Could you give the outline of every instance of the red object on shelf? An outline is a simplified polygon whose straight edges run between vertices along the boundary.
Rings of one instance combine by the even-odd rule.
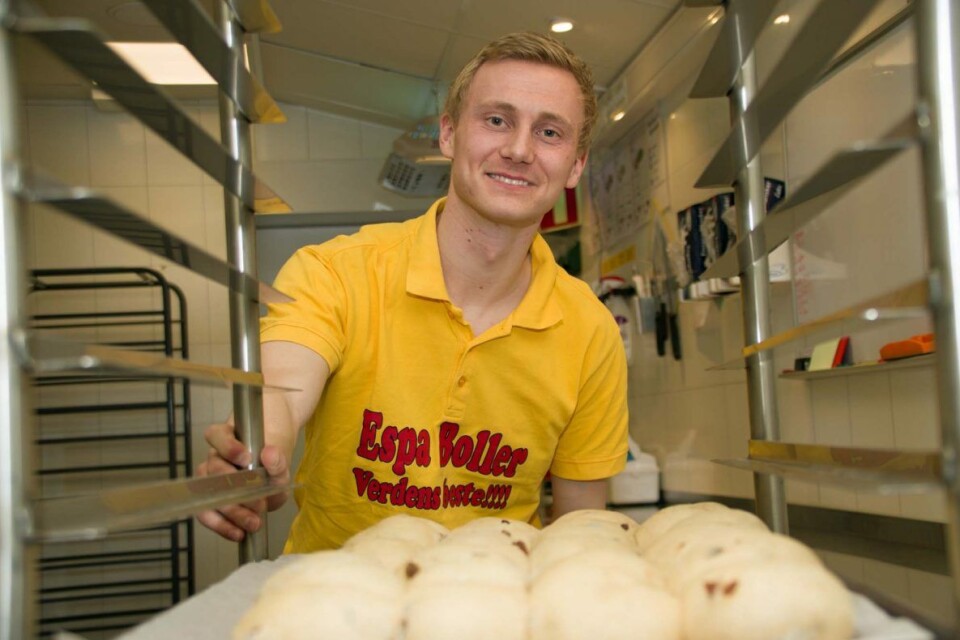
[[[847,352],[848,354],[849,340],[849,336],[842,336],[839,340],[832,363],[832,367],[835,368],[848,363]]]
[[[932,353],[935,351],[935,341],[934,334],[929,333],[915,336],[905,340],[893,342],[883,346],[880,350],[880,355],[882,360],[893,360],[907,357]]]

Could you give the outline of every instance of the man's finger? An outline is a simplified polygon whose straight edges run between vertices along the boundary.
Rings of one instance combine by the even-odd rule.
[[[219,513],[234,526],[245,531],[255,531],[259,529],[262,523],[261,518],[258,512],[248,506],[239,504],[227,505],[218,509]]]
[[[286,459],[280,450],[274,446],[265,446],[261,453],[261,461],[268,474],[273,477],[282,477],[288,475],[288,467]]]
[[[217,511],[209,510],[197,514],[196,518],[202,525],[213,531],[222,537],[235,542],[242,541],[245,535],[244,531],[236,526]]]
[[[236,438],[233,426],[225,423],[210,425],[205,432],[205,438],[208,444],[217,451],[218,455],[237,467],[246,468],[251,462],[252,456],[245,446]]]

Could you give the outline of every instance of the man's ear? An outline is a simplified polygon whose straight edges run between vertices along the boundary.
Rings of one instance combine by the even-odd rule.
[[[582,154],[578,156],[571,169],[565,187],[571,189],[576,186],[585,168],[587,162],[589,151],[584,151]]]
[[[440,135],[439,139],[440,149],[443,156],[449,159],[453,159],[455,123],[451,115],[447,113],[443,113],[440,119]]]

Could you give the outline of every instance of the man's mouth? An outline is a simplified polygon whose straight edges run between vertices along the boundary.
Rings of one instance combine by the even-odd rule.
[[[500,174],[494,173],[486,173],[487,176],[499,182],[513,186],[532,186],[531,182],[519,178],[515,178]]]

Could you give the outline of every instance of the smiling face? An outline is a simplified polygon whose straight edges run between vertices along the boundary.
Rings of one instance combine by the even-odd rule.
[[[457,123],[447,113],[442,117],[440,145],[444,155],[453,159],[451,185],[446,206],[468,210],[494,223],[523,228],[539,225],[542,216],[554,206],[564,187],[573,188],[580,179],[587,153],[578,154],[578,136],[584,120],[583,105],[579,85],[570,72],[541,63],[517,60],[487,61],[478,69],[464,97]]]

